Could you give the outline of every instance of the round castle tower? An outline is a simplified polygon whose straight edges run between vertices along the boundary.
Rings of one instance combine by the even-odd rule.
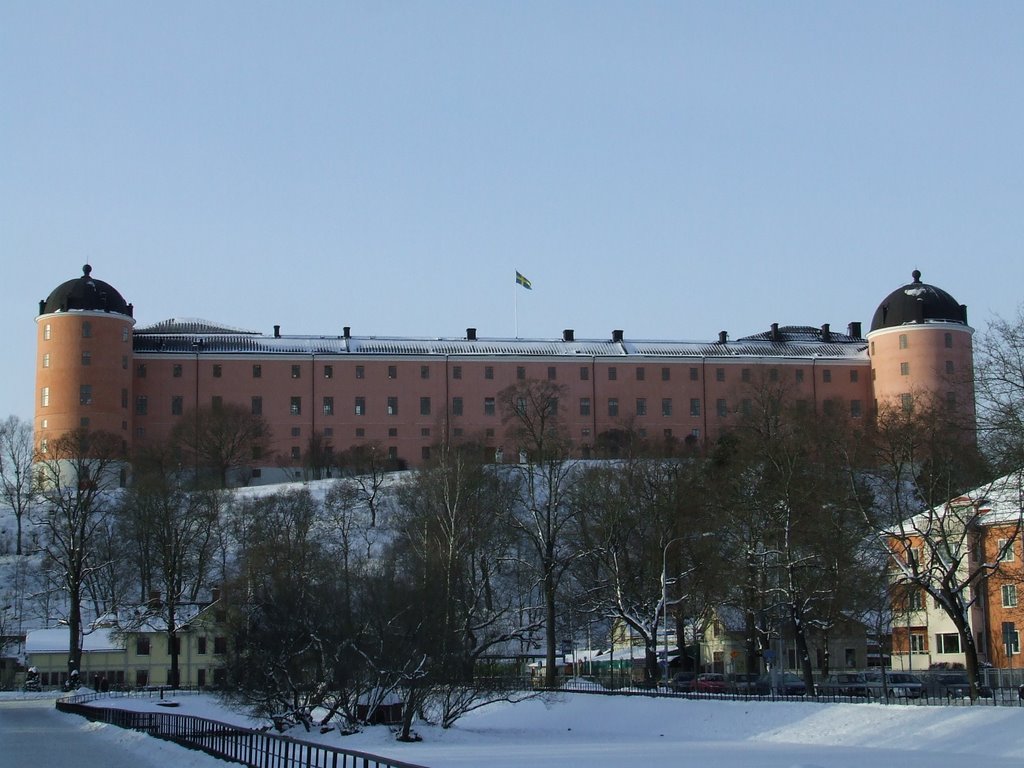
[[[40,301],[37,322],[36,402],[34,423],[37,447],[45,454],[49,441],[78,428],[108,432],[121,436],[127,442],[130,437],[133,363],[132,349],[133,307],[110,285],[91,276],[91,267],[86,264],[81,277],[63,283],[51,292],[47,299]]]
[[[921,271],[914,270],[911,282],[890,293],[877,308],[867,336],[876,409],[894,406],[909,410],[917,403],[952,406],[972,425],[975,417],[975,400],[973,378],[973,330],[967,323],[967,309],[943,289],[921,282]]]

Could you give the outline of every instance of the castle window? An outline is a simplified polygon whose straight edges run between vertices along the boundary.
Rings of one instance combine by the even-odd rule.
[[[301,366],[297,364],[293,364],[291,367],[291,378],[296,379],[301,378]]]
[[[549,366],[547,369],[547,376],[548,380],[555,380],[557,375],[557,369],[553,366]]]
[[[50,368],[50,353],[45,353],[42,358],[42,368]]]
[[[859,371],[856,369],[850,369],[850,383],[854,383],[858,382],[859,378]]]
[[[183,373],[182,364],[174,364],[172,368],[172,377],[177,378],[181,378]],[[127,357],[123,358],[123,367],[127,367],[126,366]]]
[[[80,405],[88,405],[92,404],[92,386],[87,384],[80,385]]]
[[[1001,587],[1002,605],[1005,608],[1017,607],[1017,594],[1016,585],[1012,584],[1008,584]]]
[[[910,413],[913,409],[913,399],[912,395],[908,393],[901,394],[901,402],[903,411]]]
[[[718,417],[725,417],[728,415],[728,411],[727,402],[724,398],[721,398],[716,400],[716,409]]]
[[[92,334],[92,327],[90,321],[83,321],[81,327],[81,332],[82,338],[91,338]]]
[[[420,415],[429,416],[431,412],[431,397],[420,397]]]
[[[741,380],[746,383],[751,381],[751,370],[748,368],[743,368],[741,371]]]
[[[251,399],[251,414],[258,416],[262,415],[263,410],[262,405],[263,405],[263,401],[261,396],[253,396]]]
[[[387,397],[387,406],[386,411],[388,416],[394,416],[398,414],[398,397]]]
[[[516,370],[516,376],[518,380],[525,380],[526,376],[526,369],[522,366],[518,366]]]
[[[252,364],[252,378],[262,378],[262,369],[261,364]]]
[[[944,343],[946,348],[953,348],[953,334],[948,332],[944,334]]]
[[[361,379],[365,378],[365,369],[363,365],[356,365],[355,368],[355,379]]]
[[[647,416],[647,407],[646,398],[637,398],[635,403],[636,411],[636,416]]]
[[[946,360],[945,363],[945,370],[947,374],[953,374],[955,370],[954,363],[952,360]]]
[[[862,416],[862,405],[860,400],[850,400],[850,416],[854,418],[858,418]]]
[[[463,397],[453,397],[452,402],[452,414],[455,416],[463,416]]]
[[[691,381],[699,381],[699,369],[696,367],[691,367],[689,373],[689,377]],[[666,371],[669,369],[665,369]]]
[[[325,396],[323,399],[323,411],[324,415],[329,416],[334,415],[334,402],[333,397]]]
[[[581,381],[585,381],[589,380],[589,368],[585,366],[580,366],[580,375],[579,377]]]
[[[579,416],[591,416],[591,402],[590,398],[583,397],[585,398],[580,398],[579,405]]]
[[[183,411],[183,396],[172,396],[171,409],[171,415],[176,416],[182,415]]]
[[[462,379],[462,367],[457,365],[458,366],[453,366],[452,371],[452,379]]]
[[[147,371],[146,364],[141,363],[136,366],[136,374],[137,378],[145,378]]]
[[[822,374],[822,379],[823,383],[830,383],[832,379],[831,376],[831,369],[823,369]]]
[[[611,381],[617,380],[617,368],[613,366],[608,368],[608,380]]]
[[[354,414],[358,416],[365,415],[366,409],[365,401],[365,397],[357,396],[354,402]]]
[[[387,379],[397,379],[397,366],[392,365],[388,366],[387,373]]]
[[[909,362],[900,362],[900,376],[909,376]]]
[[[290,397],[290,415],[301,415],[301,397],[297,396]]]
[[[494,370],[493,366],[486,366],[484,370],[484,379],[494,379]]]
[[[908,345],[908,339],[907,334],[899,334],[899,349],[907,349]]]
[[[608,412],[608,416],[613,418],[618,416],[619,412],[619,406],[617,398],[609,398],[607,404]]]
[[[495,415],[495,399],[492,397],[488,397],[484,399],[484,415],[491,416]]]
[[[645,378],[645,369],[642,367],[636,367],[636,381],[643,381]]]
[[[716,368],[716,381],[720,382],[724,382],[726,380],[725,369],[723,368]]]
[[[49,387],[42,387],[40,394],[40,403],[41,407],[48,407],[50,398]]]
[[[214,364],[212,367],[212,374],[214,378],[222,378],[222,364]]]
[[[802,383],[804,380],[804,369],[796,369],[795,374],[795,381],[798,383]]]
[[[122,329],[122,334],[121,334],[123,342],[127,342],[129,339],[129,330],[127,327],[123,328]]]
[[[663,417],[668,417],[672,416],[672,398],[663,398],[661,408]]]
[[[690,415],[694,417],[700,416],[700,399],[696,398],[690,398]]]
[[[299,460],[301,457],[301,451],[299,446],[291,446],[291,458],[294,460]]]
[[[422,365],[420,369],[420,376],[422,380],[428,380],[430,377],[430,370],[428,365]]]
[[[333,379],[333,365],[325,365],[323,370],[324,378],[327,379]]]
[[[137,396],[136,402],[135,413],[138,415],[146,415],[148,412],[148,398],[144,395]]]

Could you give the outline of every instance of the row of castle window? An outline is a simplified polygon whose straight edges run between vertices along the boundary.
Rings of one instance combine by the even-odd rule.
[[[607,379],[614,382],[619,379],[619,367],[610,365],[607,369]],[[290,375],[292,379],[301,379],[303,364],[291,364]],[[634,380],[646,381],[646,366],[637,366],[634,370]],[[366,379],[366,367],[363,365],[354,365],[354,379]],[[210,369],[213,378],[221,378],[223,374],[223,364],[213,363]],[[740,380],[747,383],[752,382],[752,368],[742,368],[740,372]],[[700,381],[700,367],[688,367],[689,381]],[[398,379],[398,365],[388,365],[386,379],[391,380]],[[660,367],[660,377],[661,381],[671,381],[672,367]],[[452,379],[460,381],[463,377],[463,366],[457,365],[451,368]],[[548,366],[546,372],[547,380],[558,380],[558,366]],[[495,366],[484,366],[483,377],[487,380],[495,380]],[[726,368],[718,366],[715,370],[715,381],[726,382]],[[579,370],[579,380],[586,381],[590,379],[591,367],[581,366]],[[171,377],[180,378],[184,375],[183,364],[173,364]],[[323,378],[334,379],[334,366],[326,363],[323,367]],[[423,364],[420,368],[420,379],[427,380],[431,378],[431,367]],[[137,378],[147,378],[147,364],[139,363],[136,367]],[[516,379],[527,380],[526,366],[516,366]],[[771,367],[768,372],[769,381],[779,381],[780,369]],[[262,378],[262,364],[252,364],[252,378]],[[796,383],[803,383],[805,376],[805,369],[797,369],[793,372]],[[832,370],[822,368],[822,382],[828,383],[832,382]],[[859,370],[854,368],[849,371],[850,382],[859,381]]]

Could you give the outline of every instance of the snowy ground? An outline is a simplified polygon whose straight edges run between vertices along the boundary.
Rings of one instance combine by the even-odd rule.
[[[708,764],[720,768],[763,766],[767,768],[853,768],[894,763],[932,768],[961,768],[967,760],[994,768],[1024,765],[1024,707],[929,707],[871,704],[835,704],[662,699],[643,697],[608,697],[584,694],[561,694],[553,699],[494,705],[467,716],[451,729],[419,728],[422,743],[398,744],[386,728],[378,727],[353,736],[311,734],[308,738],[436,768],[479,766],[498,768],[586,766],[590,768],[615,768],[638,763],[649,765]],[[183,696],[174,712],[240,723],[246,719],[219,707],[213,698]],[[139,753],[158,748],[136,734],[127,735],[115,728],[93,724],[88,726],[95,739],[112,739]],[[169,764],[210,768],[224,765],[189,752]],[[152,700],[122,699],[102,703],[167,712]],[[290,735],[307,739],[303,730]]]

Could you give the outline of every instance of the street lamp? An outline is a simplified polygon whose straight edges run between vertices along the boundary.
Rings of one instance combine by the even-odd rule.
[[[661,581],[662,585],[663,634],[665,673],[665,682],[667,687],[669,682],[668,630],[667,576],[667,553],[669,548],[673,543],[684,540],[685,537],[677,537],[670,540],[664,545]],[[679,643],[679,639],[677,636],[677,647]]]

